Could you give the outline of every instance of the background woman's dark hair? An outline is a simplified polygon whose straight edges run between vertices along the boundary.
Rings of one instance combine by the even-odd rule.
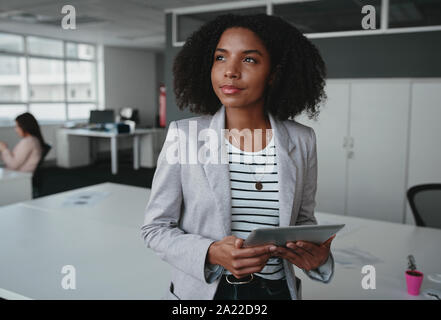
[[[282,121],[306,111],[310,118],[316,118],[319,113],[320,102],[327,98],[324,91],[326,72],[326,67],[318,50],[300,31],[279,17],[264,14],[248,15],[234,15],[230,14],[219,16],[215,19],[205,24],[188,38],[183,47],[174,60],[173,70],[174,78],[174,90],[178,106],[181,110],[188,107],[192,112],[200,114],[213,114],[220,109],[221,103],[212,88],[211,79],[211,70],[213,62],[215,49],[222,34],[225,30],[234,27],[242,27],[251,30],[260,38],[270,54],[272,72],[275,72],[275,77],[272,85],[267,88],[264,109]]]
[[[21,129],[25,132],[35,137],[39,140],[42,147],[44,147],[45,142],[42,135],[39,124],[38,123],[34,116],[30,113],[27,112],[17,116],[15,120]]]

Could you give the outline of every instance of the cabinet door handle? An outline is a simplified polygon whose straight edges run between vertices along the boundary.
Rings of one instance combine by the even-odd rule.
[[[343,148],[346,148],[347,146],[348,141],[348,137],[344,137],[343,142]]]

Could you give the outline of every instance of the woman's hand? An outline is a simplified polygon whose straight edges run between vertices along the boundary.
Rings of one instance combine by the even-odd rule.
[[[6,149],[7,149],[7,144],[5,142],[1,141],[0,142],[0,152],[1,152]]]
[[[335,236],[334,235],[320,245],[305,241],[287,242],[286,247],[278,247],[274,250],[273,255],[280,257],[287,260],[298,267],[307,271],[313,270],[325,263],[329,256],[331,243]]]
[[[207,258],[209,263],[221,265],[232,273],[237,278],[242,278],[256,272],[260,272],[264,267],[270,257],[274,255],[270,248],[277,248],[273,245],[265,245],[246,248],[242,248],[244,240],[233,236],[228,236],[223,239],[212,244],[209,248]]]

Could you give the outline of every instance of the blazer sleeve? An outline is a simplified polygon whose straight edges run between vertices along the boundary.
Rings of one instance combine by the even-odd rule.
[[[171,154],[174,150],[178,150],[178,157],[180,156],[179,147],[179,132],[176,121],[171,121],[166,139],[158,158],[156,171],[153,178],[150,196],[145,212],[145,216],[144,223],[141,228],[141,233],[147,247],[153,249],[159,256],[162,259],[176,268],[193,277],[206,283],[205,270],[206,255],[209,247],[215,240],[211,239],[195,234],[188,234],[178,227],[183,204],[183,197],[181,175],[181,166],[179,162],[173,163],[167,159],[167,154]]]
[[[306,225],[317,224],[317,221],[314,215],[314,210],[316,205],[315,198],[317,187],[317,173],[318,169],[317,164],[317,153],[316,136],[314,130],[310,127],[310,147],[308,151],[308,160],[306,176],[303,192],[302,201],[296,224],[297,225]],[[302,271],[310,278],[322,282],[327,283],[332,279],[334,271],[334,260],[331,252],[325,263],[317,268],[318,269],[308,271],[304,270]]]

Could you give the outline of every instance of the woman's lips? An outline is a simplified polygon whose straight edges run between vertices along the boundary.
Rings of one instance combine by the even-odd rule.
[[[221,89],[224,94],[235,94],[243,90],[243,89],[232,86],[226,85],[224,86],[222,86]]]

